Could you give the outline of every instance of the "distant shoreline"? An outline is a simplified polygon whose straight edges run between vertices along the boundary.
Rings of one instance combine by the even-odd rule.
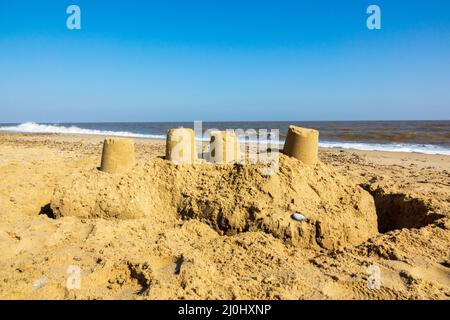
[[[129,123],[81,123],[51,124],[42,124],[30,122],[0,126],[0,132],[10,132],[44,134],[71,134],[109,136],[164,140],[169,129],[181,126],[195,128],[198,140],[208,141],[208,137],[205,133],[206,129],[229,130],[240,130],[245,135],[241,137],[241,143],[257,143],[283,145],[287,128],[290,124],[317,129],[320,133],[320,147],[333,148],[352,149],[370,151],[409,152],[450,155],[450,121],[422,121],[400,122],[393,121],[389,122],[292,122],[202,122],[199,129],[193,122]]]
[[[336,152],[355,153],[361,155],[367,155],[378,158],[396,159],[403,158],[409,159],[411,157],[421,159],[425,162],[438,160],[438,162],[444,161],[442,166],[445,168],[450,160],[450,154],[429,154],[417,152],[394,151],[372,150],[363,150],[350,148],[330,147],[326,147],[320,146],[320,150],[323,152]],[[44,144],[46,140],[51,139],[57,142],[61,142],[68,141],[72,142],[80,139],[84,141],[87,140],[94,143],[101,143],[107,135],[74,134],[56,133],[31,133],[9,132],[4,132],[0,131],[0,140],[4,140],[8,136],[12,138],[17,137],[20,141],[24,138],[29,138],[31,141],[42,140]],[[150,142],[153,144],[158,144],[165,145],[165,139],[147,138],[134,138],[136,142],[143,144]],[[280,144],[280,149],[283,147]]]

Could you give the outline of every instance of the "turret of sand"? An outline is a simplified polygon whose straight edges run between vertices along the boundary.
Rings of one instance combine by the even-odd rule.
[[[234,132],[222,131],[211,131],[210,148],[210,161],[214,163],[224,164],[231,163],[239,161],[240,152],[238,140],[236,135]]]
[[[126,138],[108,138],[104,140],[100,171],[111,173],[124,173],[131,169],[136,163],[135,158],[134,140]]]
[[[193,130],[189,128],[176,128],[174,129],[170,129],[167,134],[166,147],[166,160],[168,160],[178,164],[191,164],[195,162],[197,157],[196,153],[195,142],[195,135]]]
[[[301,161],[305,164],[310,165],[314,165],[318,160],[318,148],[319,134],[318,130],[303,128],[291,125],[288,130],[284,146],[283,153],[288,156],[293,157]]]

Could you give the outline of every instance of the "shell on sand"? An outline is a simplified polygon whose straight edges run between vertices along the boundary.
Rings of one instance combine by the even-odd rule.
[[[302,221],[306,220],[306,217],[303,215],[299,213],[296,212],[291,215],[291,216],[294,220],[298,221]]]

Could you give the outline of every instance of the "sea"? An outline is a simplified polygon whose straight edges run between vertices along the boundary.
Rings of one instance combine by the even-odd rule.
[[[283,145],[289,124],[320,130],[320,147],[401,152],[414,152],[418,153],[450,155],[450,120],[445,121],[291,121],[287,122],[281,121],[272,122],[268,121],[230,122],[202,122],[202,132],[211,129],[225,130],[230,129],[239,129],[249,132],[255,131],[276,143]],[[86,123],[43,123],[28,122],[24,123],[8,123],[0,124],[0,131],[7,132],[34,133],[52,133],[130,137],[146,139],[165,139],[167,131],[171,128],[181,127],[194,128],[194,122],[146,122]],[[265,132],[278,129],[279,135],[273,134],[277,131],[272,131],[273,136],[267,136]],[[264,137],[258,136],[259,141],[263,141]],[[199,135],[199,139],[204,138]]]

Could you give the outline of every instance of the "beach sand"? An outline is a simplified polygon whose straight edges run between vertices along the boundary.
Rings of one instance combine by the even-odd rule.
[[[322,162],[318,169],[301,169],[310,173],[308,183],[334,177],[341,182],[345,190],[317,189],[319,199],[331,198],[329,203],[317,202],[311,215],[318,214],[330,204],[345,211],[335,223],[347,226],[354,222],[356,226],[342,233],[330,231],[329,242],[309,241],[304,242],[285,232],[281,234],[273,226],[259,227],[247,226],[244,221],[227,221],[227,225],[213,224],[217,216],[197,214],[195,210],[188,214],[178,214],[173,207],[163,201],[152,208],[152,214],[125,219],[108,216],[93,217],[90,199],[81,193],[79,201],[75,199],[86,181],[106,182],[94,172],[99,165],[104,137],[72,135],[0,133],[0,299],[450,299],[450,156],[332,149],[320,149],[319,156]],[[236,208],[241,208],[235,194],[221,194],[221,190],[230,191],[218,181],[211,185],[200,179],[202,166],[183,171],[186,197],[197,201],[190,206],[201,206],[202,197],[221,197],[222,205],[228,205],[224,199],[233,199]],[[139,168],[152,175],[156,184],[165,184],[157,178],[167,177],[157,170],[164,167],[165,142],[158,140],[136,140],[136,158]],[[78,266],[81,271],[80,289],[69,290],[67,286],[68,266]],[[126,188],[139,194],[141,177],[137,174]],[[157,198],[173,202],[171,191],[161,187]],[[333,197],[341,193],[354,193],[353,197],[334,203]],[[296,160],[284,159],[286,171],[297,169]],[[187,189],[197,185],[212,187],[202,193]],[[226,167],[211,173],[211,177],[227,176]],[[367,228],[359,222],[374,214],[378,227],[367,219]],[[381,285],[374,288],[367,284],[378,274]],[[178,181],[179,170],[172,167],[169,178]],[[62,213],[55,219],[55,203],[61,206]],[[362,200],[373,196],[373,202],[362,204]],[[305,194],[306,199],[313,199],[314,194]],[[110,213],[114,211],[107,208],[101,212]],[[74,187],[67,187],[68,178]],[[358,210],[365,212],[358,218]],[[344,222],[347,213],[351,219]],[[293,203],[294,209],[302,204]]]

